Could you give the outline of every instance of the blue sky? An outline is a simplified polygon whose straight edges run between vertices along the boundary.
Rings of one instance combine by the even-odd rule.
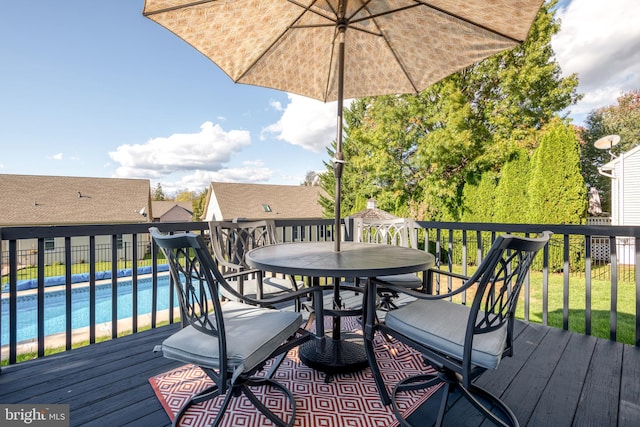
[[[3,3],[0,25],[0,173],[109,177],[149,178],[153,187],[159,181],[168,194],[182,189],[201,191],[211,180],[298,185],[308,171],[323,170],[323,161],[329,160],[325,148],[335,137],[336,103],[327,104],[273,90],[234,84],[217,66],[169,32],[141,15],[144,0],[80,1],[23,0]],[[578,124],[591,109],[612,104],[620,93],[640,87],[640,29],[637,8],[633,0],[575,0],[561,2],[563,30],[552,43],[564,73],[579,72],[581,93],[585,93],[584,101],[570,110]]]

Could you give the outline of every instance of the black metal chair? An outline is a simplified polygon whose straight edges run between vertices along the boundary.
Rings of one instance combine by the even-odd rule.
[[[311,338],[312,334],[300,327],[303,321],[300,313],[294,311],[274,310],[247,304],[244,297],[236,293],[217,268],[203,238],[199,235],[188,233],[162,235],[154,226],[150,231],[154,242],[162,251],[169,263],[171,277],[179,301],[183,328],[165,340],[154,350],[162,351],[164,357],[199,366],[210,377],[214,384],[191,398],[176,415],[172,425],[177,425],[187,409],[193,405],[222,395],[226,395],[213,424],[219,425],[232,398],[244,394],[258,410],[277,426],[292,426],[295,418],[295,402],[292,394],[286,387],[271,378],[284,359],[288,351]],[[258,398],[250,389],[255,386],[267,386],[285,396],[292,408],[290,421],[283,420],[263,403]],[[221,289],[237,297],[237,301],[220,301]],[[255,376],[270,359],[274,360],[269,372],[262,376]],[[294,299],[299,296],[291,293],[283,297],[271,299],[270,303]]]
[[[358,242],[394,245],[418,249],[417,241],[416,228],[413,220],[405,218],[377,219],[358,218],[354,218],[354,241]],[[407,273],[395,275],[377,277],[381,281],[405,288],[416,290],[423,288],[424,281],[421,277],[414,273]],[[386,311],[397,308],[395,301],[399,296],[397,292],[383,286],[378,286],[377,291],[379,299],[377,306],[380,310]],[[363,282],[367,279],[363,278],[359,282]]]
[[[513,338],[514,316],[519,293],[535,256],[549,240],[551,232],[544,232],[540,238],[527,238],[511,236],[499,236],[474,274],[455,289],[441,295],[429,295],[386,283],[381,285],[411,295],[418,299],[400,308],[388,312],[383,322],[377,321],[373,312],[369,307],[375,307],[375,290],[378,280],[373,278],[367,292],[367,321],[365,329],[365,345],[370,365],[383,403],[393,405],[394,411],[402,426],[411,426],[400,413],[396,401],[399,393],[418,390],[443,383],[442,399],[435,425],[442,425],[448,406],[448,396],[456,390],[486,417],[496,424],[517,426],[518,422],[512,411],[497,397],[473,384],[474,379],[487,370],[497,368],[502,358],[513,354]],[[426,363],[437,371],[433,376],[427,374],[409,377],[396,384],[390,397],[382,378],[373,351],[373,336],[378,330],[421,352]],[[464,292],[473,294],[471,306],[467,306],[452,301],[452,297]]]
[[[262,271],[249,267],[245,261],[245,254],[250,250],[258,247],[277,243],[275,224],[272,220],[257,220],[255,221],[213,221],[209,222],[212,249],[217,263],[222,272],[239,294],[260,300],[271,296],[294,292],[304,287],[303,282],[296,281],[292,276],[283,277],[267,276]],[[295,307],[299,312],[303,304],[298,299]]]

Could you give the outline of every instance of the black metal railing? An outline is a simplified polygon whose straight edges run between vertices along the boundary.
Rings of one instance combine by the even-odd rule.
[[[164,263],[155,246],[150,243],[148,231],[149,223],[38,227],[0,227],[0,266],[2,270],[2,298],[0,328],[3,363],[15,364],[23,352],[40,358],[50,346],[66,351],[77,345],[78,338],[85,344],[177,321],[179,315],[174,309],[176,301],[163,268]],[[479,263],[498,233],[534,234],[548,229],[554,233],[553,240],[538,258],[523,292],[520,316],[527,320],[591,335],[604,328],[606,338],[640,345],[639,301],[640,279],[635,265],[640,261],[640,227],[464,223],[419,221],[416,233],[421,248],[436,255],[439,267],[468,275]],[[279,239],[283,242],[333,240],[333,219],[321,220],[276,220]],[[207,222],[186,223],[153,223],[164,232],[194,231],[208,233]],[[354,222],[347,219],[343,236],[350,241]],[[50,334],[53,310],[61,333]],[[85,326],[77,327],[79,312],[85,317]],[[31,329],[31,335],[25,340],[22,329]]]

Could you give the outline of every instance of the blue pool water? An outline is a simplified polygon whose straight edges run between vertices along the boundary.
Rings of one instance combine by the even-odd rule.
[[[66,323],[65,306],[65,290],[46,291],[44,305],[45,316],[44,335],[50,335],[64,332]],[[17,307],[17,342],[37,338],[37,300],[36,295],[18,296]],[[72,329],[80,328],[89,326],[89,286],[77,287],[72,290]],[[109,284],[96,285],[96,324],[110,322],[112,307],[111,301],[112,295],[111,289],[113,285]],[[133,313],[132,281],[118,281],[117,291],[118,319],[131,318]],[[146,314],[151,313],[152,301],[152,282],[151,278],[138,279],[138,314]],[[169,275],[158,276],[158,287],[157,310],[169,309]],[[1,324],[2,328],[0,342],[4,345],[9,344],[9,303],[8,298],[3,298],[1,310],[2,315]]]

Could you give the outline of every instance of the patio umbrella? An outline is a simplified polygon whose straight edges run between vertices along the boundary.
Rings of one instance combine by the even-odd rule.
[[[277,89],[324,101],[337,101],[337,131],[334,169],[336,181],[335,196],[335,250],[340,251],[340,182],[344,162],[342,150],[343,99],[389,94],[417,93],[446,76],[496,53],[515,46],[524,40],[543,0],[313,0],[145,0],[143,14],[174,33],[213,61],[235,82]]]

